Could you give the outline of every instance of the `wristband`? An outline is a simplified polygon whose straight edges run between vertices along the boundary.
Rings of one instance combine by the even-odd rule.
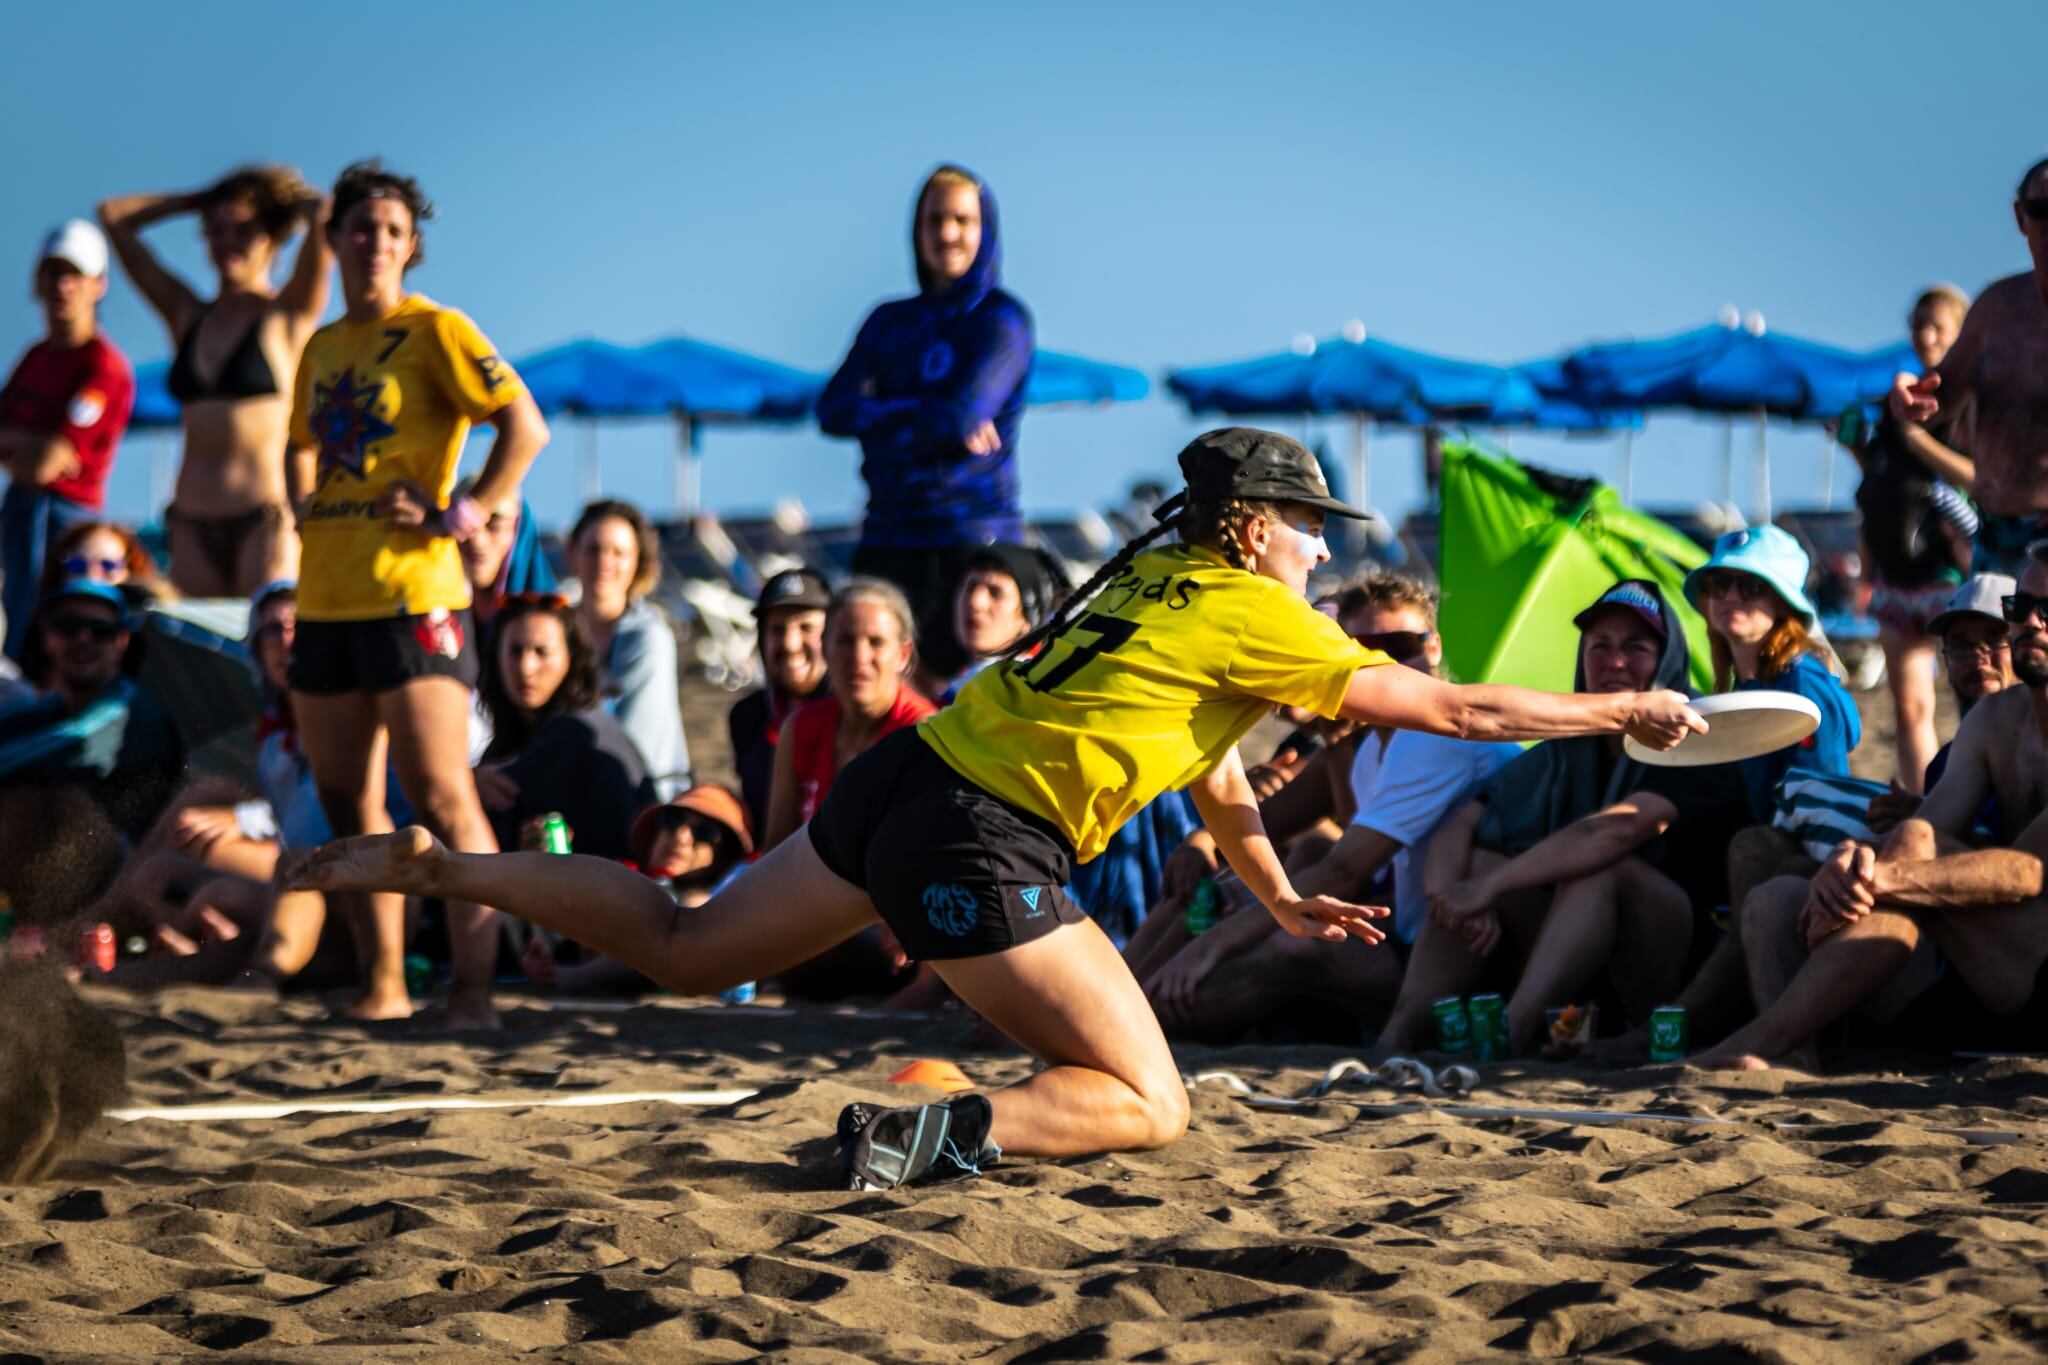
[[[447,535],[459,542],[468,540],[489,521],[489,513],[473,497],[464,496],[456,499],[440,514],[442,526]]]

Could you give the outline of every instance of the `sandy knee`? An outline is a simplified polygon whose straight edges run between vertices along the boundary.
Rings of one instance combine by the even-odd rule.
[[[1137,1090],[1145,1114],[1146,1126],[1141,1140],[1133,1144],[1133,1149],[1146,1150],[1160,1148],[1178,1141],[1186,1132],[1190,1118],[1190,1105],[1185,1086],[1176,1072],[1165,1075]]]

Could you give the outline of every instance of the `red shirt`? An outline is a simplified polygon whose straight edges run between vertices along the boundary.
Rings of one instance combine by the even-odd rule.
[[[28,349],[0,392],[0,429],[22,430],[39,436],[62,435],[75,447],[81,468],[76,475],[59,478],[48,485],[50,491],[93,510],[100,510],[117,446],[128,425],[134,398],[134,379],[128,360],[111,342],[98,334],[81,346],[65,349],[45,339]]]
[[[837,697],[829,695],[804,703],[788,720],[785,736],[792,750],[793,769],[802,793],[802,818],[807,821],[817,813],[836,776],[836,731],[843,710]],[[936,712],[936,706],[909,687],[899,684],[897,695],[874,740],[907,727]]]

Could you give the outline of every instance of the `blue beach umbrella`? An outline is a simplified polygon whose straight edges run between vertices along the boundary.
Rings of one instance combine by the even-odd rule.
[[[1528,378],[1506,367],[1437,356],[1368,337],[1356,321],[1338,338],[1319,343],[1305,336],[1289,351],[1233,363],[1168,371],[1167,386],[1195,412],[1239,416],[1349,414],[1354,418],[1353,479],[1361,503],[1369,496],[1367,420],[1415,425],[1451,419],[1491,424],[1540,412],[1545,401]]]
[[[1587,404],[1681,409],[1721,414],[1754,413],[1758,419],[1757,463],[1760,511],[1769,517],[1768,457],[1764,420],[1767,414],[1803,421],[1833,420],[1849,409],[1881,398],[1896,370],[1886,369],[1896,350],[1859,353],[1767,329],[1761,316],[1752,312],[1742,324],[1730,310],[1715,324],[1657,339],[1597,344],[1571,353],[1562,364],[1578,400]],[[1732,424],[1725,457],[1724,494],[1732,501]]]
[[[1033,407],[1066,404],[1101,404],[1142,400],[1150,391],[1150,382],[1141,371],[1072,355],[1039,349],[1035,354],[1025,393],[1026,404]]]
[[[178,428],[181,421],[182,406],[171,394],[168,388],[169,362],[159,361],[137,366],[134,373],[135,387],[134,403],[129,425],[131,430],[161,430]]]

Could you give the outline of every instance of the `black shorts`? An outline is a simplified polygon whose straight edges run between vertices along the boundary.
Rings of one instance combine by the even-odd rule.
[[[912,608],[918,634],[919,658],[935,675],[953,677],[965,668],[968,658],[956,635],[954,601],[967,565],[986,547],[970,545],[910,549],[862,545],[857,548],[851,564],[854,574],[881,578],[902,589]]]
[[[471,612],[464,609],[357,621],[300,621],[296,628],[287,681],[293,690],[318,695],[386,692],[422,677],[448,677],[474,688],[479,673]]]
[[[1057,827],[996,797],[956,772],[911,728],[890,735],[852,761],[837,777],[807,831],[814,847],[829,871],[868,892],[878,913],[913,959],[939,961],[999,953],[1089,916],[1065,894],[1075,855]]]

